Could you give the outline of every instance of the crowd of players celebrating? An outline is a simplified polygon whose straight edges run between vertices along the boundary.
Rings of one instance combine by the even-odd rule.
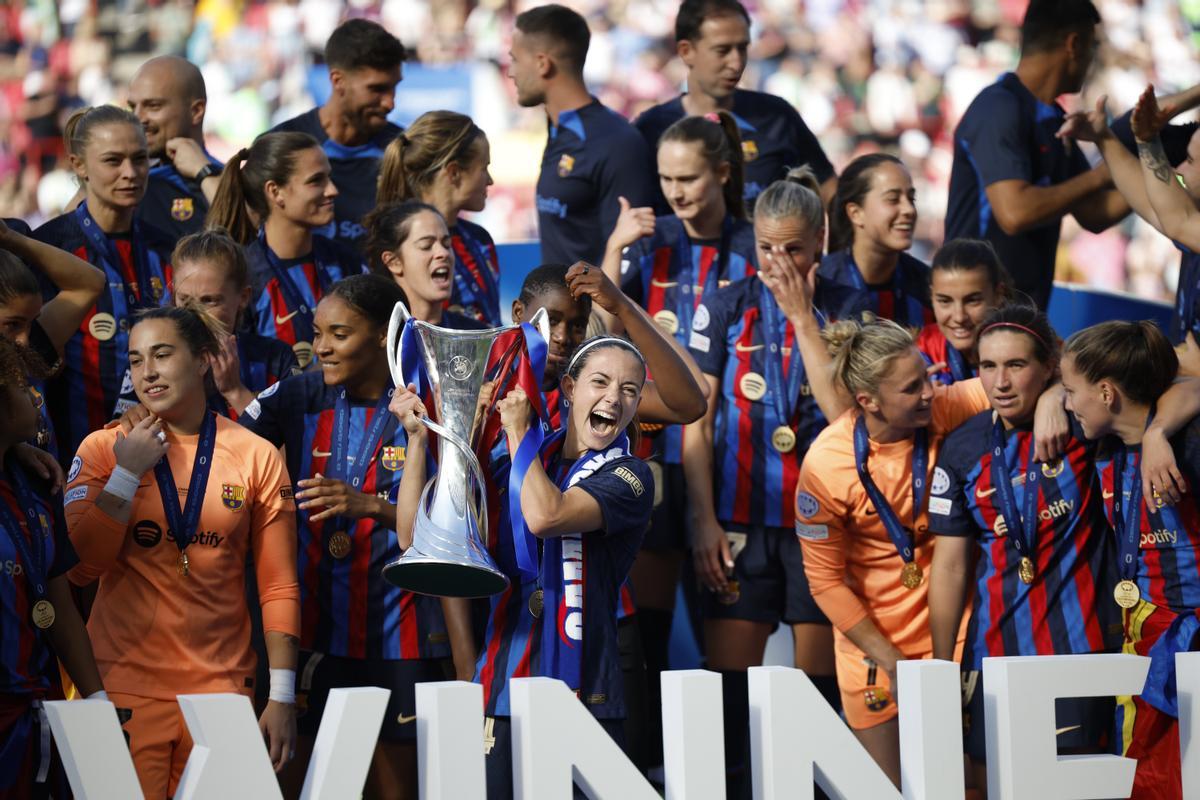
[[[324,54],[333,90],[328,102],[261,135],[224,165],[204,150],[205,87],[198,68],[177,56],[151,58],[130,81],[129,106],[85,108],[67,123],[63,140],[81,187],[72,209],[32,232],[18,219],[0,226],[0,797],[70,796],[40,704],[63,697],[107,698],[116,706],[145,796],[172,796],[192,746],[176,695],[231,691],[251,698],[285,795],[298,796],[330,688],[380,685],[392,692],[364,792],[369,797],[417,797],[415,683],[457,678],[483,684],[488,797],[512,796],[510,679],[535,675],[562,679],[642,770],[662,763],[658,691],[680,577],[709,668],[722,674],[728,796],[749,797],[747,668],[762,663],[768,636],[783,622],[793,631],[794,658],[892,781],[900,784],[896,662],[936,656],[962,664],[965,763],[976,797],[986,794],[982,658],[1128,651],[1152,658],[1151,676],[1140,696],[1059,702],[1060,753],[1114,752],[1138,759],[1134,798],[1182,797],[1173,654],[1200,646],[1200,386],[1200,225],[1200,134],[1170,119],[1200,104],[1200,89],[1158,99],[1150,86],[1129,112],[1110,120],[1104,104],[1068,116],[1054,98],[1082,90],[1101,22],[1090,0],[1032,0],[1023,22],[1021,63],[976,98],[956,131],[946,242],[927,265],[910,254],[916,217],[913,182],[903,161],[882,153],[857,158],[837,174],[798,112],[780,98],[738,88],[750,39],[750,15],[737,0],[683,0],[676,21],[677,53],[689,69],[688,91],[628,121],[593,98],[582,79],[590,34],[585,19],[561,5],[536,6],[516,18],[509,71],[522,106],[545,108],[548,129],[536,194],[542,257],[509,310],[515,323],[545,310],[551,331],[541,380],[514,381],[484,401],[492,553],[511,586],[487,601],[415,595],[385,582],[381,571],[409,547],[420,492],[435,469],[421,417],[434,409],[415,386],[395,386],[387,359],[387,324],[398,301],[418,319],[460,331],[501,326],[500,261],[488,231],[460,215],[484,209],[490,184],[488,135],[464,114],[431,109],[403,131],[388,121],[406,50],[377,23],[350,19],[331,35]],[[1061,217],[1099,231],[1134,212],[1171,238],[1183,254],[1171,330],[1143,322],[1110,321],[1061,338],[1046,318]],[[1075,141],[1095,142],[1104,161],[1091,168]],[[533,430],[543,443],[532,460],[518,452]]]

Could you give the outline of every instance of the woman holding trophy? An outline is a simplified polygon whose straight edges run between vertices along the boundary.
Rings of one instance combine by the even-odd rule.
[[[381,578],[382,566],[397,559],[402,551],[392,528],[397,515],[393,506],[403,470],[408,436],[387,411],[393,389],[385,347],[388,322],[394,306],[406,298],[397,284],[378,275],[356,275],[334,283],[318,304],[314,318],[314,350],[320,367],[271,386],[248,406],[239,421],[277,446],[285,445],[290,473],[297,481],[298,568],[301,596],[301,651],[296,685],[299,738],[296,759],[283,778],[288,795],[298,795],[330,689],[374,685],[391,689],[391,696],[365,789],[365,797],[417,797],[415,683],[449,678],[449,639],[438,600],[402,591]]]
[[[509,679],[527,676],[551,676],[565,681],[619,743],[623,738],[621,721],[625,714],[617,634],[616,607],[620,588],[634,559],[651,514],[654,486],[649,468],[630,453],[628,434],[646,381],[646,364],[639,350],[628,340],[603,335],[584,342],[573,354],[561,382],[568,413],[565,428],[546,438],[538,456],[529,463],[518,497],[505,492],[501,498],[499,543],[493,554],[511,585],[493,599],[484,646],[474,679],[483,684],[487,721],[485,744],[489,798],[509,797],[512,791]],[[412,386],[395,394],[390,407],[408,434],[410,450],[397,501],[397,529],[401,547],[411,544],[414,518],[426,479],[426,429],[420,421],[428,412]],[[536,421],[526,392],[515,387],[497,404],[508,446],[508,458],[516,461],[519,446]],[[522,530],[513,530],[507,522],[516,503]],[[532,566],[521,554],[533,555]]]

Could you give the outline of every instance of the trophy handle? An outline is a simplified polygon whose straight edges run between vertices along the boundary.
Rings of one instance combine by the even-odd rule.
[[[550,324],[548,314],[545,308],[539,308],[530,319],[530,323],[539,333],[545,342],[549,345],[550,339]]]
[[[389,368],[394,386],[401,390],[405,389],[403,367],[400,357],[399,348],[399,340],[405,324],[411,315],[403,302],[397,302],[394,307],[389,322],[387,337],[387,355]]]
[[[483,470],[477,457],[467,442],[451,431],[426,416],[422,416],[418,419],[430,430],[437,434],[460,450],[466,458],[473,477],[481,508],[486,508],[486,487]],[[489,534],[486,514],[476,515],[476,520],[484,545],[489,546]]]

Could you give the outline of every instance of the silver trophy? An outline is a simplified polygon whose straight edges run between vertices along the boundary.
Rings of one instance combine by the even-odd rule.
[[[432,392],[438,422],[423,416],[420,422],[439,436],[437,474],[426,483],[414,518],[413,543],[398,560],[384,567],[383,578],[402,589],[428,595],[471,598],[491,596],[507,588],[509,581],[496,565],[487,549],[489,530],[484,472],[473,449],[484,423],[479,400],[489,358],[501,335],[514,328],[505,327],[482,330],[452,330],[416,320],[414,324]],[[388,362],[396,387],[404,387],[404,374],[399,349],[401,333],[410,315],[403,303],[395,304],[388,331]],[[536,312],[530,321],[548,343],[549,319],[544,309]]]

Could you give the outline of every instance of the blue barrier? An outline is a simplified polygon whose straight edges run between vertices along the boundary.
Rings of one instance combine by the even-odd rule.
[[[1164,331],[1168,330],[1172,307],[1166,303],[1147,300],[1128,293],[1102,290],[1071,284],[1056,283],[1052,292],[1049,317],[1057,333],[1064,338],[1078,330],[1107,320],[1154,320]],[[540,263],[540,247],[537,241],[496,245],[501,266],[501,312],[506,322],[510,321],[511,302],[518,296],[524,277]],[[702,659],[696,638],[686,614],[682,594],[679,590],[670,638],[669,659],[671,669],[686,669],[700,667]]]

